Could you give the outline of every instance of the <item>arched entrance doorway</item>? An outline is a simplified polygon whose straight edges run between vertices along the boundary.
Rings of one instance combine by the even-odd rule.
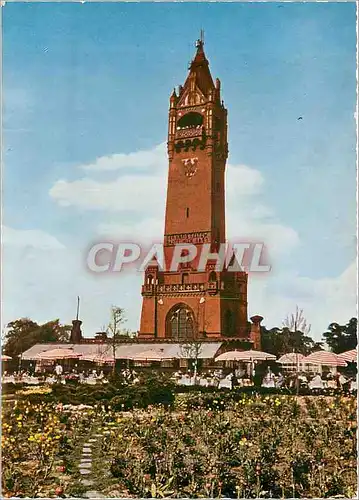
[[[193,312],[190,307],[183,303],[179,303],[172,307],[168,313],[166,319],[166,337],[174,340],[181,341],[189,340],[194,339],[195,335],[195,320]]]

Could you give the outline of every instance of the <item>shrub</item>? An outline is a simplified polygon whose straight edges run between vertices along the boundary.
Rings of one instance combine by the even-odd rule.
[[[151,405],[161,404],[162,405],[168,407],[173,405],[175,398],[172,390],[168,387],[152,387],[149,391],[148,398],[150,402]]]
[[[110,400],[110,405],[115,411],[119,411],[128,410],[133,408],[133,404],[132,400],[129,396],[124,394],[125,395],[116,396]]]

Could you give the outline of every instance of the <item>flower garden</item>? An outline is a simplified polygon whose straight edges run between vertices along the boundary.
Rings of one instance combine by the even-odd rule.
[[[317,498],[341,495],[351,499],[356,493],[356,397],[338,397],[246,394],[239,391],[230,393],[178,393],[164,403],[156,404],[157,395],[129,409],[125,394],[114,397],[109,403],[93,394],[94,403],[90,406],[65,404],[50,400],[51,390],[45,387],[21,391],[16,402],[3,403],[2,444],[2,492],[4,497],[47,497],[83,496],[90,489],[105,497],[170,497],[285,498],[302,497]],[[81,460],[85,462],[85,473],[81,468]],[[85,451],[87,459],[80,458]]]

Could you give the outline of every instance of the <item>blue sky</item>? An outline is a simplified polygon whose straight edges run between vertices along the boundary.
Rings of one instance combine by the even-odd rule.
[[[253,280],[253,309],[268,319],[268,326],[279,324],[297,303],[306,310],[316,330],[323,330],[331,320],[345,321],[355,314],[355,155],[355,4],[351,3],[155,4],[19,4],[7,4],[3,10],[4,133],[3,222],[9,231],[5,241],[5,265],[15,270],[4,276],[5,300],[2,313],[7,321],[26,314],[41,322],[56,317],[69,322],[77,293],[84,297],[83,320],[89,335],[106,322],[110,305],[115,302],[128,308],[128,328],[137,329],[140,306],[140,276],[87,281],[81,256],[91,242],[106,233],[119,238],[122,228],[129,226],[140,232],[152,224],[160,233],[164,216],[165,157],[161,149],[157,166],[139,167],[111,155],[145,153],[152,159],[157,146],[166,141],[168,98],[174,86],[183,83],[200,29],[205,29],[205,48],[213,76],[221,78],[223,95],[229,114],[229,157],[227,213],[232,233],[275,241],[272,276],[268,282]],[[145,183],[154,193],[136,206],[136,194],[124,204],[126,186]],[[89,181],[97,186],[107,201],[88,199]],[[84,169],[102,158],[109,158],[110,167]],[[108,201],[106,189],[117,192],[118,203]],[[71,260],[71,280],[63,275]],[[162,200],[151,201],[163,192]],[[328,310],[320,309],[325,301]]]

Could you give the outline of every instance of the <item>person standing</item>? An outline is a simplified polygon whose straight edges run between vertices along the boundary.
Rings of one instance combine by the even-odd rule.
[[[62,379],[61,378],[63,371],[63,367],[59,364],[57,364],[55,368],[55,373],[58,379]]]

